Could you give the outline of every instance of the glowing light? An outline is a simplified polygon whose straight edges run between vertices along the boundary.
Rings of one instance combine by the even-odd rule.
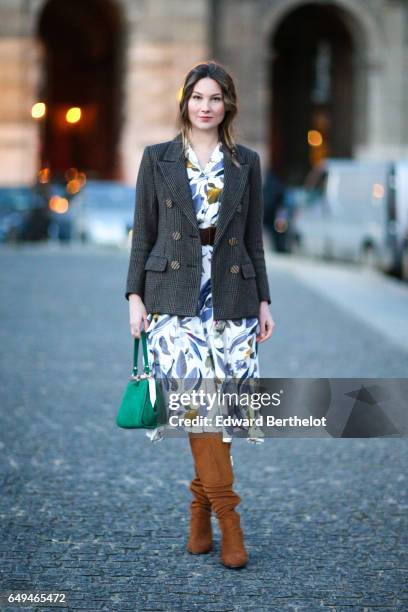
[[[45,103],[41,102],[36,102],[32,107],[31,112],[31,116],[35,119],[39,119],[45,116],[46,112],[46,107]]]
[[[63,198],[57,195],[50,197],[49,204],[49,208],[54,212],[59,214],[63,214],[67,211],[69,206],[67,198]]]
[[[67,182],[67,189],[68,193],[77,193],[86,183],[86,173],[78,171],[78,169],[74,167],[70,167],[65,172],[65,179]],[[72,188],[75,191],[71,191]]]
[[[71,179],[67,184],[66,188],[67,192],[71,195],[75,194],[79,192],[81,188],[81,184],[79,180],[77,179]]]
[[[66,121],[71,124],[76,123],[81,119],[81,109],[78,107],[72,107],[67,111],[66,116]]]
[[[383,185],[379,183],[376,183],[373,185],[373,189],[372,194],[374,198],[379,198],[379,199],[384,197],[385,190]]]
[[[65,171],[65,179],[68,183],[71,180],[76,179],[78,176],[78,172],[77,168],[73,167],[71,167]]]
[[[42,184],[48,183],[50,179],[50,169],[46,167],[47,168],[43,168],[38,171],[38,182]]]
[[[317,147],[322,145],[323,141],[323,139],[322,135],[319,131],[315,130],[309,130],[308,133],[308,144],[311,146]]]
[[[86,183],[86,174],[83,172],[79,172],[76,178],[77,178],[78,182],[79,181],[81,189]]]

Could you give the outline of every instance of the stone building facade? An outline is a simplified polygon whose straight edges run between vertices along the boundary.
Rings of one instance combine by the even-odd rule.
[[[114,78],[100,76],[100,87],[93,83],[95,94],[109,99],[110,116],[94,113],[95,138],[106,130],[106,140],[98,140],[93,157],[105,148],[107,152],[101,159],[100,177],[107,177],[106,166],[112,168],[111,176],[134,185],[143,146],[173,137],[179,90],[186,72],[194,63],[211,57],[222,62],[236,79],[240,110],[236,133],[238,141],[256,149],[261,155],[264,166],[271,162],[284,176],[299,179],[309,155],[311,128],[322,134],[328,125],[328,149],[321,149],[327,155],[375,158],[408,156],[408,4],[403,0],[320,0],[313,2],[298,0],[80,0],[0,0],[1,111],[0,116],[0,185],[32,183],[41,164],[45,138],[50,148],[59,149],[59,137],[31,117],[31,105],[59,88],[46,86],[52,70],[60,82],[70,80],[70,104],[78,92],[86,90],[88,81],[76,82],[74,71],[65,77],[52,62],[53,50],[66,60],[82,43],[96,58],[103,45],[112,44]],[[76,145],[83,153],[87,147],[79,132]],[[105,35],[98,38],[98,27]],[[116,97],[110,97],[114,87]]]

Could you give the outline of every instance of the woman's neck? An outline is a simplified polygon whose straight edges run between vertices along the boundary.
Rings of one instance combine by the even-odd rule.
[[[210,131],[193,129],[189,131],[188,136],[190,143],[194,150],[202,150],[204,149],[209,150],[213,150],[219,141],[218,130],[212,130]]]

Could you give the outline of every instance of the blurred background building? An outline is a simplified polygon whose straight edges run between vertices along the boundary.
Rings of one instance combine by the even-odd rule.
[[[240,103],[237,139],[260,152],[264,164],[273,167],[286,184],[300,184],[311,167],[325,157],[380,158],[408,156],[408,3],[404,0],[322,0],[315,2],[295,0],[0,0],[1,115],[0,124],[0,185],[31,183],[40,171],[57,175],[74,166],[91,178],[120,180],[134,185],[143,146],[174,137],[178,95],[186,70],[202,59],[214,58],[224,63],[236,78]]]

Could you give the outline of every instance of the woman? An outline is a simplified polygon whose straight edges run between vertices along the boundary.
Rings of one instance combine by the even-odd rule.
[[[174,380],[181,391],[203,388],[219,391],[231,380],[249,381],[259,377],[258,344],[271,337],[274,324],[269,308],[270,300],[262,238],[263,201],[259,155],[255,151],[234,142],[232,127],[237,111],[236,91],[232,78],[220,64],[210,61],[195,65],[186,76],[179,106],[178,127],[180,131],[173,140],[145,147],[137,179],[134,225],[126,291],[129,302],[131,335],[139,338],[142,324],[147,334],[149,352],[155,377],[163,379],[164,389],[174,391]],[[211,510],[216,513],[222,534],[221,560],[226,567],[241,568],[248,562],[239,515],[235,510],[241,498],[232,490],[233,474],[230,450],[233,433],[243,428],[226,426],[216,427],[211,422],[214,416],[228,414],[221,401],[204,401],[197,407],[179,405],[171,406],[172,414],[188,433],[196,474],[189,487],[192,493],[190,535],[186,549],[193,554],[205,553],[212,549]],[[263,431],[249,426],[247,441],[262,442]],[[167,424],[147,433],[152,442],[163,439]],[[197,425],[183,424],[183,418],[208,417],[196,420]],[[232,414],[243,414],[235,406]]]

